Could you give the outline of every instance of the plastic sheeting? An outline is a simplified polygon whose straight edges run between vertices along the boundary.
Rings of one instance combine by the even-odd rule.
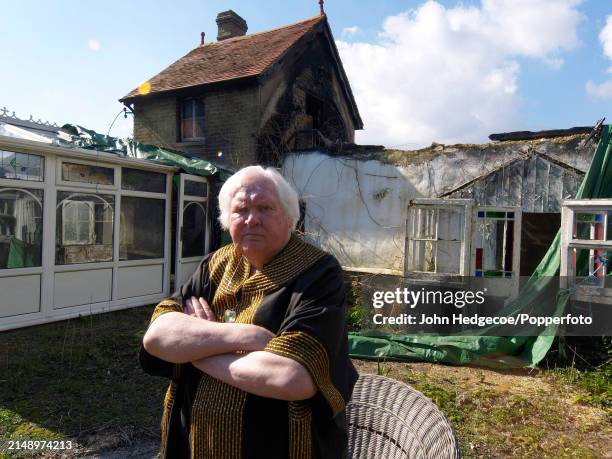
[[[536,366],[546,355],[552,345],[557,325],[552,325],[545,332],[535,336],[506,337],[494,336],[431,336],[381,335],[375,331],[354,333],[349,333],[349,350],[351,357],[357,358],[408,361],[414,360],[436,362],[458,365],[475,365],[497,368],[530,367]],[[499,314],[509,316],[514,315],[543,303],[549,303],[551,315],[559,316],[563,314],[568,303],[569,295],[565,292],[550,298],[548,287],[559,282],[560,252],[560,232],[558,232],[548,251],[517,298],[502,309]],[[601,138],[590,166],[575,197],[577,199],[612,198],[612,126],[603,126]]]
[[[202,176],[209,176],[219,173],[219,180],[224,181],[235,172],[231,170],[199,158],[190,158],[180,153],[127,139],[122,139],[108,136],[77,126],[68,124],[63,126],[62,130],[67,131],[71,136],[71,143],[81,148],[107,152],[146,160],[161,164],[179,167],[186,173]]]

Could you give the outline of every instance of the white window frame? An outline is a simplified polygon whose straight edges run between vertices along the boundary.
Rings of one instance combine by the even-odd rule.
[[[479,221],[478,212],[505,212],[503,213],[513,212],[515,217],[511,220],[514,222],[514,229],[512,255],[513,255],[511,272],[512,278],[517,278],[520,273],[520,239],[522,219],[522,209],[518,207],[486,206],[475,206],[473,212],[473,221],[472,226],[476,231],[476,226]],[[471,247],[471,262],[470,275],[476,277],[476,246]],[[503,252],[503,263],[505,266],[505,261],[507,253],[506,238],[507,224],[504,225]],[[502,220],[497,217],[483,217],[484,220]],[[507,216],[503,221],[508,222]],[[499,278],[507,278],[509,277],[501,276]],[[485,270],[482,267],[483,275]],[[474,242],[471,239],[470,243]]]
[[[78,159],[58,158],[59,165],[56,170],[56,185],[59,187],[64,187],[94,190],[97,192],[108,194],[112,190],[116,190],[120,189],[120,177],[121,167],[119,166],[95,161],[91,161]],[[101,167],[113,170],[113,185],[88,183],[75,181],[67,181],[62,178],[63,163],[77,164],[95,167]]]
[[[602,283],[607,273],[605,264],[601,269],[601,276],[592,278],[601,280],[596,284],[591,281],[587,282],[576,282],[576,274],[572,261],[572,252],[576,249],[588,249],[592,258],[595,250],[606,250],[612,253],[612,240],[606,240],[608,227],[608,212],[612,212],[612,199],[592,199],[590,200],[566,200],[562,202],[561,225],[561,265],[560,269],[561,279],[561,287],[570,289],[573,299],[580,301],[612,305],[612,288],[606,288]],[[603,240],[573,239],[573,232],[574,220],[576,213],[595,213],[604,211],[604,217],[602,222],[603,230]]]
[[[411,201],[409,205],[406,223],[405,248],[404,275],[407,277],[415,277],[436,279],[462,276],[463,277],[468,276],[469,263],[470,259],[468,255],[470,246],[468,237],[471,237],[471,220],[473,201],[469,199],[418,198]],[[410,237],[415,223],[413,218],[414,214],[411,210],[413,208],[448,209],[462,209],[464,213],[463,238],[461,242],[459,273],[447,273],[423,271],[409,270],[410,241],[416,240]],[[436,220],[436,234],[437,232],[438,220]],[[432,241],[437,241],[437,236]],[[435,264],[437,269],[438,263]]]
[[[90,245],[94,243],[94,212],[92,205],[89,201],[85,201],[69,200],[69,199],[62,202],[62,245]],[[79,219],[79,208],[84,205],[88,207],[88,214],[89,232],[88,230],[87,240],[79,239],[79,223],[85,222]],[[66,210],[69,205],[75,205],[75,220],[67,223],[73,224],[74,224],[75,228],[76,239],[70,239],[66,237],[67,230],[67,224]]]

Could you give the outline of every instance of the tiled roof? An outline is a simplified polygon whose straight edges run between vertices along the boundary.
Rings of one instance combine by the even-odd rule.
[[[280,57],[315,25],[322,20],[325,16],[318,16],[301,22],[268,31],[228,39],[218,42],[213,42],[199,46],[155,76],[148,81],[151,90],[147,93],[153,93],[209,84],[218,82],[259,75]],[[139,96],[139,90],[135,89],[125,96],[122,100],[128,99]]]

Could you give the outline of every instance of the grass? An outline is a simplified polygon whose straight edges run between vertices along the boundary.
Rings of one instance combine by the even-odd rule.
[[[143,374],[136,355],[153,307],[145,307],[0,333],[0,439],[75,439],[86,448],[111,449],[158,435],[162,401],[167,381]],[[409,364],[355,361],[360,372],[378,373],[406,382],[433,399],[455,428],[464,457],[609,457],[612,449],[610,376],[612,371],[609,363],[589,371],[570,366],[531,373],[502,373],[484,369],[445,366],[421,363]]]
[[[84,444],[102,431],[120,429],[138,434],[147,432],[154,435],[159,426],[161,402],[167,382],[144,374],[140,368],[137,357],[140,342],[153,308],[145,307],[0,333],[0,439],[77,439]]]
[[[359,371],[382,374],[405,382],[432,399],[453,425],[458,437],[463,457],[469,458],[510,457],[567,457],[588,458],[609,457],[612,452],[609,446],[612,435],[610,412],[606,407],[609,400],[601,404],[589,401],[586,380],[591,380],[592,375],[572,380],[565,377],[566,369],[553,370],[532,374],[501,373],[485,369],[448,367],[422,363],[411,364],[371,362],[358,362]],[[601,383],[609,393],[609,382],[602,380],[598,374],[596,388]]]

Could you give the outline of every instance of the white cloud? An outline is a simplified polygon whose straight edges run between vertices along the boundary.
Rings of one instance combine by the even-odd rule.
[[[602,83],[598,84],[590,80],[586,83],[585,88],[588,95],[597,99],[612,99],[612,78]],[[599,39],[602,46],[604,55],[609,59],[612,60],[612,15],[607,16],[606,24],[599,34]],[[612,73],[612,67],[609,67],[608,72]]]
[[[603,47],[604,55],[612,60],[612,15],[609,15],[606,20],[606,24],[599,34],[599,39]]]
[[[90,50],[95,51],[99,51],[100,49],[100,44],[98,40],[94,39],[90,39],[89,41],[88,39],[88,46]]]
[[[585,87],[587,94],[592,97],[598,99],[612,99],[612,80],[608,80],[603,83],[598,84],[590,80],[586,83]]]
[[[546,58],[544,61],[547,66],[553,70],[557,71],[561,69],[564,63],[564,58],[553,57],[551,58]]]
[[[353,36],[360,32],[360,28],[357,26],[350,26],[352,27],[347,27],[343,28],[342,32],[342,36],[344,37]]]
[[[517,59],[526,57],[540,60],[550,67],[560,67],[563,62],[559,54],[576,46],[578,42],[576,29],[583,16],[575,9],[582,0],[482,0],[480,6],[446,8],[434,0],[428,0],[416,9],[386,18],[378,43],[350,43],[339,41],[338,46],[365,124],[365,130],[357,133],[357,142],[383,144],[387,146],[410,144],[428,145],[434,140],[446,143],[484,141],[490,132],[518,128],[520,95],[517,80],[521,69]]]

